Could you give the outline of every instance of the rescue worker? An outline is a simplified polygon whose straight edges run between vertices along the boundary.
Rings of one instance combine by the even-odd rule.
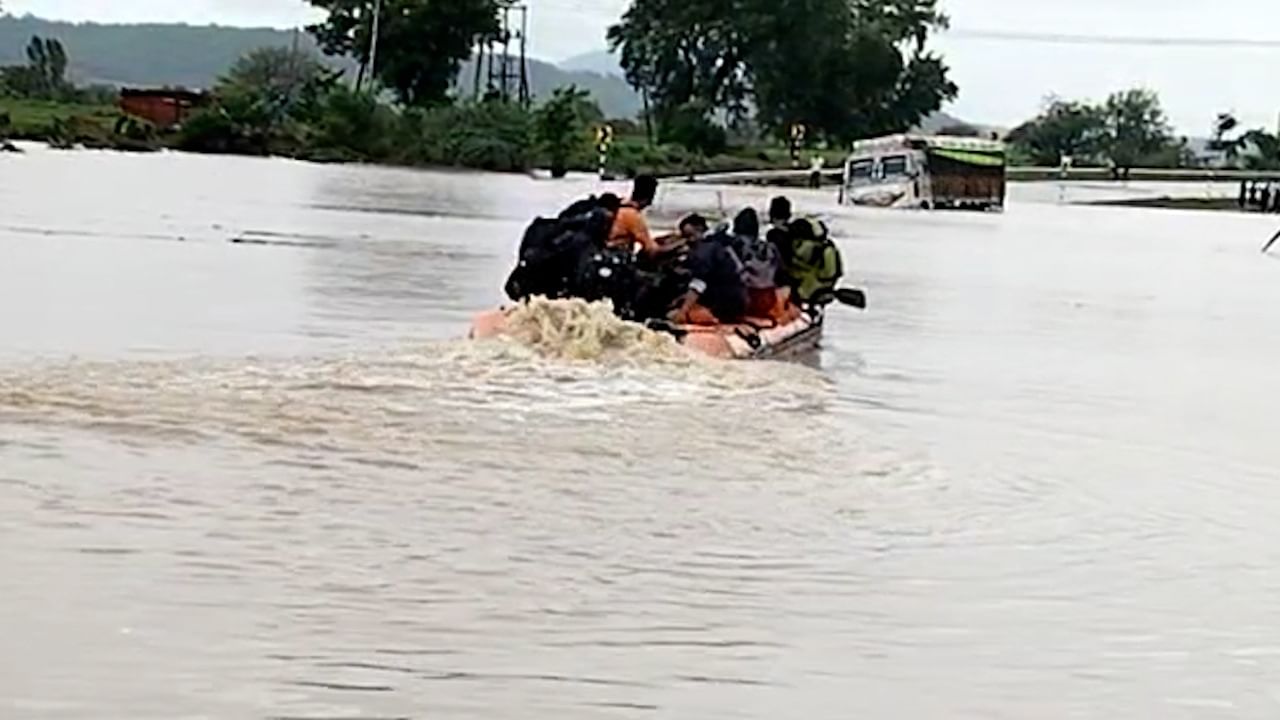
[[[630,199],[622,203],[615,216],[607,243],[611,247],[632,249],[639,245],[641,253],[650,257],[660,254],[664,249],[663,245],[652,236],[643,214],[646,209],[652,205],[656,197],[658,184],[655,177],[648,175],[642,175],[635,178]]]
[[[781,268],[786,266],[790,261],[792,245],[789,226],[792,220],[792,204],[785,196],[774,197],[771,202],[769,212],[770,228],[766,235],[766,239],[777,249],[780,261],[779,275],[777,279],[777,285],[781,287],[786,286],[785,278],[782,274]]]
[[[825,159],[819,155],[815,155],[811,160],[810,170],[809,187],[812,189],[821,189],[823,172],[825,166]]]
[[[781,267],[780,255],[774,244],[760,237],[759,217],[754,209],[748,208],[737,215],[733,224],[734,243],[733,248],[744,268],[743,277],[748,293],[747,317],[768,320],[782,324],[794,319],[794,311],[789,306],[786,292],[780,292],[776,278]]]
[[[831,239],[825,224],[815,219],[801,218],[789,223],[790,253],[781,271],[791,291],[791,301],[801,305],[824,305],[834,300],[834,293],[844,274],[843,262],[839,248]]]
[[[735,324],[741,322],[746,315],[748,299],[747,287],[743,280],[743,266],[729,244],[733,241],[727,233],[709,234],[706,220],[697,214],[684,218],[679,224],[680,234],[691,242],[686,263],[689,278],[687,291],[669,318],[676,323],[695,325]]]

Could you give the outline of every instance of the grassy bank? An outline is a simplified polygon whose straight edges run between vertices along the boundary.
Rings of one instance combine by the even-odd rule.
[[[531,138],[524,118],[506,108],[461,107],[401,115],[387,108],[348,97],[338,97],[318,120],[305,126],[289,125],[268,136],[245,138],[235,135],[238,128],[220,114],[194,119],[185,133],[142,138],[117,135],[114,128],[122,113],[111,105],[87,105],[0,98],[0,137],[49,143],[59,147],[80,146],[128,150],[172,148],[196,152],[282,156],[321,162],[362,162],[415,167],[454,166],[507,171],[547,165]],[[643,172],[673,178],[710,173],[790,169],[794,166],[786,147],[763,145],[733,148],[708,157],[676,145],[651,144],[642,136],[624,135],[610,148],[607,169],[614,177],[630,177]],[[598,158],[586,134],[572,159],[570,170],[596,172]],[[843,152],[822,151],[829,167],[838,167],[844,160]],[[802,165],[807,167],[814,150],[805,152]]]
[[[0,98],[0,116],[9,115],[8,135],[13,139],[42,141],[49,137],[51,130],[59,123],[81,122],[104,131],[110,131],[120,113],[114,106],[69,104],[37,100],[17,100]]]
[[[97,149],[114,149],[128,151],[158,150],[162,145],[153,133],[135,123],[121,134],[115,131],[122,114],[115,106],[66,103],[43,100],[0,98],[0,139],[44,142],[56,147],[73,147],[77,145]]]

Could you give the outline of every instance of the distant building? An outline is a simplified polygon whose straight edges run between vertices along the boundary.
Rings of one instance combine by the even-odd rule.
[[[181,125],[195,109],[203,105],[208,98],[205,93],[176,89],[135,89],[125,88],[120,91],[119,107],[124,113],[147,120],[160,130],[169,130]]]

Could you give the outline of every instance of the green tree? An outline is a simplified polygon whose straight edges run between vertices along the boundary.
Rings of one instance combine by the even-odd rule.
[[[1239,128],[1239,120],[1231,113],[1227,112],[1218,114],[1213,126],[1213,136],[1208,145],[1208,149],[1223,153],[1228,163],[1234,163],[1239,155],[1240,145],[1240,138],[1233,139],[1226,137]]]
[[[257,118],[258,123],[268,128],[281,123],[290,117],[306,116],[314,112],[318,97],[335,83],[339,73],[330,70],[311,54],[282,47],[267,47],[255,50],[238,59],[215,87],[215,93],[222,104],[245,118]]]
[[[382,0],[378,26],[376,66],[371,69],[371,75],[396,93],[400,101],[407,105],[430,105],[447,101],[448,91],[479,38],[498,36],[501,31],[497,17],[497,0]],[[374,20],[374,0],[308,0],[311,4],[329,13],[325,20],[308,28],[327,54],[354,57],[364,68],[370,61]]]
[[[1053,99],[1039,116],[1015,128],[1008,136],[1008,141],[1035,164],[1045,166],[1057,166],[1064,156],[1072,157],[1078,165],[1096,162],[1102,150],[1107,130],[1105,117],[1100,109],[1089,104]]]
[[[958,93],[941,58],[925,50],[929,33],[946,26],[946,19],[937,9],[935,0],[791,0],[783,11],[768,17],[769,30],[753,43],[752,74],[762,125],[782,134],[791,123],[803,123],[823,137],[843,142],[865,136],[905,130]]]
[[[283,143],[291,146],[301,144],[307,123],[314,122],[324,108],[324,100],[335,84],[340,73],[328,69],[311,54],[282,47],[267,47],[252,51],[235,62],[214,88],[215,105],[191,120],[184,129],[181,145],[187,149],[217,152],[240,152],[264,154],[278,150]]]
[[[946,19],[937,9],[937,0],[633,0],[630,9],[608,34],[612,48],[619,52],[629,82],[651,98],[659,125],[699,126],[697,112],[704,120],[725,114],[731,122],[742,117],[753,100],[762,126],[781,135],[792,123],[802,123],[830,139],[846,140],[863,135],[907,128],[957,93],[941,60],[924,49],[929,33],[945,25]]]
[[[1256,129],[1245,133],[1237,142],[1240,151],[1240,155],[1247,169],[1258,171],[1271,171],[1280,169],[1280,137],[1261,129]]]
[[[592,114],[588,93],[573,86],[555,90],[552,97],[536,111],[535,128],[538,140],[549,161],[552,177],[561,178],[567,174],[569,164],[574,154],[586,145],[586,123],[590,121],[589,115],[599,115],[598,107]]]
[[[73,88],[66,78],[69,61],[65,48],[59,40],[33,36],[26,48],[27,65],[3,68],[4,84],[10,92],[18,96],[45,99],[59,99],[67,95]]]
[[[707,101],[694,99],[673,108],[666,108],[659,117],[658,136],[659,142],[677,144],[700,155],[713,156],[724,152],[727,146],[727,131],[711,119],[714,109]]]
[[[1143,164],[1153,163],[1157,157],[1166,154],[1172,146],[1176,145],[1171,129],[1156,94],[1146,90],[1136,89],[1112,94],[1102,108],[1106,131],[1103,140],[1104,153],[1118,177],[1128,178],[1130,170]]]
[[[715,109],[721,109],[733,122],[745,116],[749,86],[747,58],[754,20],[746,17],[748,3],[743,0],[635,0],[619,22],[609,29],[610,48],[617,52],[629,83],[648,97],[653,119],[657,121],[660,137],[678,136],[693,142],[699,133],[690,134],[687,129],[693,127],[705,129]]]
[[[1214,124],[1214,140],[1219,143],[1223,142],[1225,135],[1235,130],[1239,127],[1239,120],[1231,113],[1220,113],[1217,117]]]
[[[344,86],[337,86],[324,97],[312,125],[313,135],[309,144],[314,148],[312,154],[324,159],[345,160],[385,160],[393,155],[397,147],[396,133],[401,120],[393,110],[367,93],[358,93]]]

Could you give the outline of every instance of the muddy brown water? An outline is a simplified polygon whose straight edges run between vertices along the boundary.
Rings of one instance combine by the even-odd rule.
[[[1052,190],[1019,191],[1003,216],[837,210],[828,194],[795,193],[797,204],[828,216],[847,254],[852,281],[870,292],[871,312],[833,311],[823,352],[812,363],[732,365],[695,361],[619,334],[584,361],[517,344],[462,341],[470,315],[497,302],[516,238],[527,218],[595,187],[590,183],[223,158],[34,152],[0,160],[0,717],[54,720],[212,718],[1272,718],[1280,711],[1280,369],[1280,263],[1257,252],[1273,229],[1268,218],[1054,205]],[[661,195],[661,215],[767,201],[766,191],[670,186]]]

